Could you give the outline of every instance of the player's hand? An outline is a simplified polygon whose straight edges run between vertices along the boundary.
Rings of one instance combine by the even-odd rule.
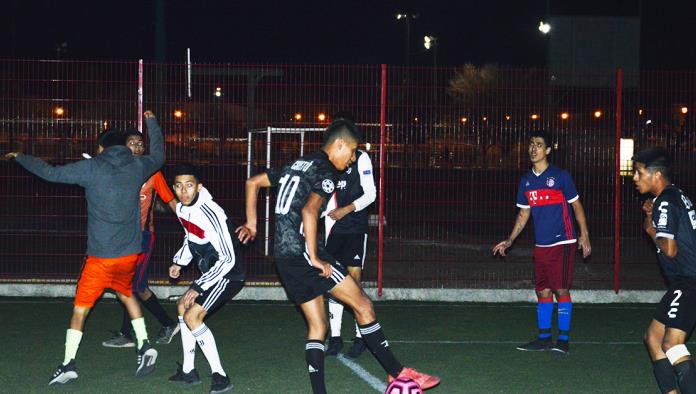
[[[7,159],[15,159],[19,154],[19,152],[10,152],[4,155],[6,156],[3,156]]]
[[[583,258],[587,258],[591,253],[592,250],[591,247],[590,241],[588,236],[582,236],[582,235],[579,237],[578,248],[579,249],[583,250],[582,251]]]
[[[183,304],[185,309],[189,309],[193,304],[195,300],[199,295],[199,293],[195,290],[191,288],[183,295]]]
[[[255,226],[250,226],[247,222],[243,225],[238,227],[235,231],[237,234],[239,240],[242,244],[246,244],[250,241],[252,241],[256,238],[257,231]]]
[[[653,205],[653,201],[652,199],[649,199],[645,200],[642,206],[642,209],[644,213],[648,216],[652,216]]]
[[[175,264],[172,264],[169,268],[169,276],[173,279],[177,279],[180,275],[181,267]]]
[[[499,253],[502,257],[506,256],[506,249],[510,247],[512,245],[512,241],[508,239],[499,243],[494,247],[492,251],[494,256]]]
[[[155,116],[153,112],[149,110],[146,110],[143,114],[143,115],[146,119],[149,118],[154,118]]]
[[[329,263],[320,259],[313,259],[312,261],[311,259],[312,266],[313,266],[321,271],[319,275],[323,277],[328,278],[331,276],[333,268]]]
[[[328,215],[332,220],[338,221],[340,220],[349,213],[350,213],[349,209],[346,208],[348,207],[340,207],[342,208],[337,208],[329,212]]]

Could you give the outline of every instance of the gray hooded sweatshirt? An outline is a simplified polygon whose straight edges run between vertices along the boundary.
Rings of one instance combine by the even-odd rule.
[[[134,156],[127,146],[113,146],[106,149],[96,157],[61,166],[52,166],[40,159],[29,155],[19,154],[15,160],[30,172],[50,182],[54,182],[80,185],[85,188],[88,210],[88,228],[87,255],[106,258],[120,257],[141,252],[140,203],[140,189],[144,182],[164,164],[164,144],[161,130],[155,118],[146,118],[150,141],[150,155]]]

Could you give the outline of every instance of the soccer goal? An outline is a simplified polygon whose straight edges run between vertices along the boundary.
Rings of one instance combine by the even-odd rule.
[[[269,127],[253,129],[248,132],[247,145],[247,179],[262,170],[272,168],[272,165],[283,165],[304,155],[306,145],[319,143],[324,128],[287,128]],[[267,188],[265,197],[264,238],[264,254],[269,256],[270,218],[270,193]]]

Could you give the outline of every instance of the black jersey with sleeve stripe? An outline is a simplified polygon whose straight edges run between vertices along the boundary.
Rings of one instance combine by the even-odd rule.
[[[364,151],[358,150],[356,154],[357,159],[347,170],[339,174],[335,193],[336,203],[337,207],[343,207],[354,203],[357,209],[350,213],[335,223],[331,229],[331,233],[344,234],[360,234],[367,233],[368,229],[368,223],[367,208],[375,199],[375,189],[372,164],[368,155]]]
[[[277,187],[276,203],[274,208],[276,220],[274,242],[274,257],[279,258],[295,258],[304,256],[306,252],[306,246],[302,223],[302,211],[313,191],[325,199],[325,204],[334,192],[338,172],[329,160],[327,154],[322,150],[307,155],[280,169],[268,169],[267,174],[272,187]],[[323,248],[321,237],[317,237],[318,248]]]
[[[677,255],[673,258],[668,257],[658,249],[658,257],[666,279],[670,284],[681,278],[696,278],[696,212],[690,199],[677,187],[670,185],[653,201],[652,222],[657,238],[674,239],[677,243]]]

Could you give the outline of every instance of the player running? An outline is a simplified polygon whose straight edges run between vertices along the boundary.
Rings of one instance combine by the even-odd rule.
[[[390,381],[397,377],[409,378],[419,383],[424,390],[439,384],[440,379],[402,366],[393,354],[376,318],[372,303],[353,278],[347,275],[344,266],[328,255],[317,238],[318,217],[326,201],[334,192],[338,171],[345,171],[356,159],[355,154],[359,140],[357,130],[353,124],[344,120],[336,120],[326,130],[323,147],[317,152],[307,155],[280,169],[271,169],[246,181],[246,223],[236,229],[239,238],[244,244],[254,239],[257,233],[257,195],[261,187],[279,187],[275,208],[276,224],[274,247],[274,259],[284,286],[290,298],[301,310],[307,322],[308,330],[305,355],[313,393],[326,393],[324,378],[324,344],[327,328],[324,294],[330,292],[331,296],[342,302],[353,310],[364,341],[387,373]]]

